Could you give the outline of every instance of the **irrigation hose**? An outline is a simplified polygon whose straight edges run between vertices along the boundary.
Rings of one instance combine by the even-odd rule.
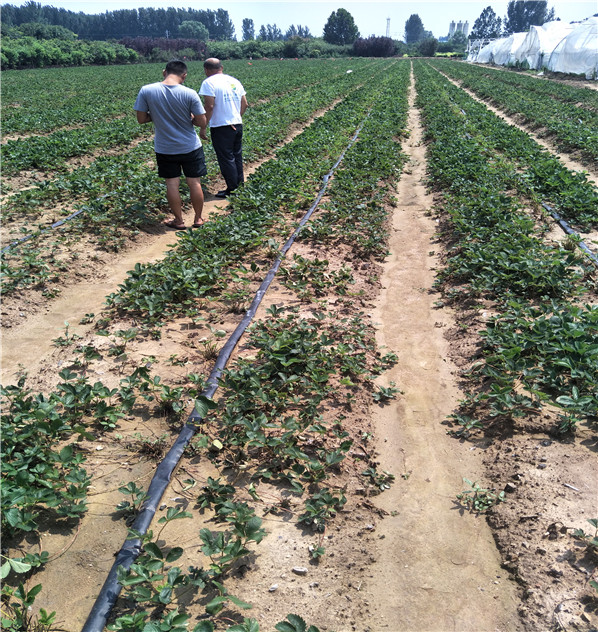
[[[60,227],[84,212],[88,210],[88,206],[83,206],[83,207],[64,218],[55,222],[45,229],[27,235],[15,240],[4,247],[0,251],[1,254],[11,249],[34,237],[37,237],[49,231]],[[108,197],[108,193],[98,197],[97,200],[101,200]]]
[[[32,233],[14,241],[10,243],[6,246],[1,249],[0,253],[3,253],[8,250],[27,241],[32,238],[43,234],[51,230],[59,227],[77,216],[86,210],[85,207],[73,213],[65,218],[54,223],[49,227],[36,233]]]
[[[253,319],[286,254],[293,244],[302,229],[320,203],[327,189],[330,179],[344,158],[345,154],[356,141],[369,115],[369,113],[359,126],[351,140],[329,172],[323,177],[323,185],[314,201],[282,248],[277,258],[259,287],[244,317],[221,349],[206,383],[207,385],[200,397],[212,399],[219,385],[219,379],[241,337]],[[158,465],[149,487],[145,501],[131,528],[141,536],[145,535],[151,523],[174,470],[181,458],[186,447],[202,421],[202,414],[194,408],[170,450]],[[117,575],[119,567],[128,570],[141,552],[141,538],[126,539],[116,556],[112,567],[83,627],[81,632],[102,632],[105,626],[122,588],[118,582]]]
[[[558,223],[566,234],[579,238],[579,234],[573,230],[565,220],[551,207],[547,204],[543,203],[542,205]],[[592,252],[592,251],[580,238],[577,244],[582,251],[587,255],[594,265],[598,266],[598,256]]]

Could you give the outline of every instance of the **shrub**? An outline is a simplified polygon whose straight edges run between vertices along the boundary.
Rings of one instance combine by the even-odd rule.
[[[427,57],[433,57],[435,54],[438,47],[438,40],[432,37],[425,39],[418,44],[418,51],[422,56]]]
[[[389,57],[394,55],[395,49],[395,43],[390,37],[381,37],[371,36],[367,39],[361,38],[355,41],[353,45],[353,53],[358,56],[367,57]]]

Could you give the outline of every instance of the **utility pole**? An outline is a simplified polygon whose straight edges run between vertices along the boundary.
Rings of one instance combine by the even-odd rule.
[[[391,36],[390,35],[390,18],[387,18],[386,36],[387,37]]]

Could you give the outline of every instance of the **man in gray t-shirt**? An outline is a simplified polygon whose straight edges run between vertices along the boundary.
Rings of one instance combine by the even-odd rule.
[[[203,224],[202,214],[204,199],[200,178],[207,174],[203,149],[193,126],[199,127],[201,132],[205,134],[207,123],[205,111],[197,92],[183,85],[187,74],[187,67],[184,62],[176,60],[168,63],[163,73],[164,81],[143,86],[138,95],[134,106],[138,122],[142,124],[150,122],[154,122],[155,134],[154,145],[158,167],[159,176],[165,178],[168,202],[175,219],[164,223],[168,227],[180,230],[185,229],[182,213],[182,202],[179,189],[181,168],[189,187],[191,202],[195,213],[193,227],[197,228]]]

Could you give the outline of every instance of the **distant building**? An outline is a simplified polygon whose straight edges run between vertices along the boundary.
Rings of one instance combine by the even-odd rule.
[[[463,22],[461,21],[455,23],[455,21],[451,21],[449,29],[448,39],[451,39],[455,34],[459,32],[463,33],[466,37],[468,36],[469,26],[468,21]]]

